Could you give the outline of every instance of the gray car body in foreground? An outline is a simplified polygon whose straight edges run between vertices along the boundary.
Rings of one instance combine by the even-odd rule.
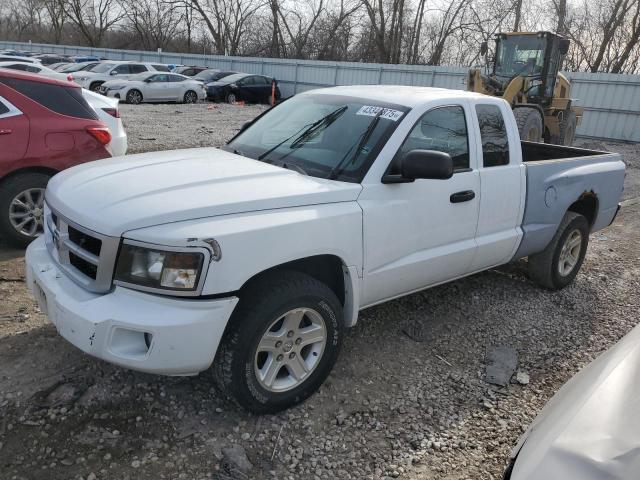
[[[113,98],[117,98],[123,101],[132,103],[151,102],[163,102],[168,101],[183,102],[187,101],[186,98],[187,92],[193,92],[197,96],[197,100],[204,100],[205,96],[205,91],[202,83],[186,76],[177,74],[160,72],[147,72],[132,77],[128,80],[116,80],[108,81],[102,84],[99,91],[104,95]],[[142,96],[141,102],[132,102],[129,96],[130,92],[139,92]]]
[[[619,342],[569,380],[551,399],[518,442],[511,455],[513,461],[511,474],[504,475],[506,480],[538,480],[561,479],[598,480],[626,480],[637,479],[640,471],[640,370],[640,324],[632,330]]]

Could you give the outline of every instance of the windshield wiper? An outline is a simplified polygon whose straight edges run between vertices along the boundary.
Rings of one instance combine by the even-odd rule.
[[[257,157],[257,160],[261,161],[274,151],[291,139],[299,135],[297,139],[292,142],[291,148],[296,148],[303,138],[306,139],[310,134],[315,132],[319,126],[326,124],[328,126],[340,116],[348,108],[346,105],[331,112],[313,123],[304,125],[292,135],[286,138]]]
[[[349,155],[353,147],[353,146],[349,149],[335,167],[332,169],[327,178],[333,180],[337,179],[340,174],[343,171],[347,164],[352,163],[358,158],[359,154],[371,136],[377,125],[380,119],[381,114],[385,111],[382,107],[370,123],[365,131],[361,134],[361,138],[357,145],[355,152],[350,157]]]

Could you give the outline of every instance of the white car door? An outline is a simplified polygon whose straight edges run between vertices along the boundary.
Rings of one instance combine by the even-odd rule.
[[[178,101],[182,101],[184,95],[185,85],[184,79],[182,76],[173,74],[166,74],[168,80],[167,85],[167,100]]]
[[[480,211],[476,239],[478,246],[478,251],[472,265],[472,270],[480,270],[508,262],[514,255],[522,233],[520,226],[524,208],[526,183],[524,167],[522,163],[519,135],[515,128],[508,130],[504,121],[505,115],[512,115],[506,102],[490,102],[486,100],[477,100],[473,110],[474,118],[473,125],[476,135],[481,141],[477,146],[481,186],[480,193]]]
[[[449,153],[454,160],[455,174],[448,180],[433,180],[419,179],[406,183],[383,183],[378,173],[366,177],[363,183],[363,191],[357,200],[363,211],[364,257],[364,279],[363,306],[369,305],[467,274],[476,251],[475,233],[478,221],[480,180],[474,147],[469,131],[470,112],[471,104],[462,100],[456,104],[435,106],[420,114],[416,121],[411,123],[408,135],[399,128],[395,135],[403,134],[402,144],[390,162],[389,169],[393,172],[403,155],[414,149],[436,150]]]
[[[145,85],[145,98],[150,101],[160,101],[167,100],[168,96],[167,91],[168,88],[167,75],[163,73],[158,73],[149,77]]]

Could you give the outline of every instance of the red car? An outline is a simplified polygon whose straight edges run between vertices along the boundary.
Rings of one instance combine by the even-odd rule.
[[[0,69],[0,238],[18,246],[25,246],[34,238],[42,232],[44,191],[50,177],[62,170],[78,164],[112,156],[106,145],[112,140],[107,126],[99,120],[95,112],[84,99],[79,85],[14,70]]]

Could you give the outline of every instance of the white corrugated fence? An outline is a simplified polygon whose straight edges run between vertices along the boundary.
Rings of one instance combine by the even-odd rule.
[[[0,41],[0,49],[10,49],[67,54],[94,55],[115,60],[151,61],[170,64],[201,65],[244,72],[268,75],[278,80],[282,94],[286,97],[310,89],[338,85],[363,84],[395,84],[463,89],[467,69],[460,67],[436,67],[417,65],[398,65],[345,62],[336,62],[224,56],[126,50]],[[585,113],[582,124],[577,131],[577,135],[592,138],[640,142],[640,75],[625,75],[597,73],[565,72],[572,82],[572,97],[576,99],[575,104],[584,107]]]

